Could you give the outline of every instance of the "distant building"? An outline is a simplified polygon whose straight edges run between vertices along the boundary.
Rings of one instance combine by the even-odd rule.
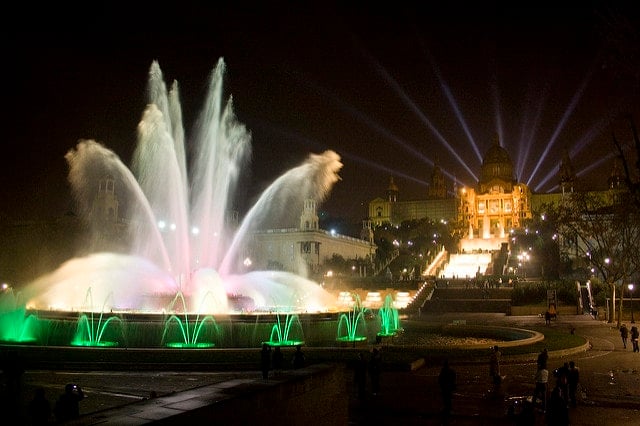
[[[485,155],[482,166],[480,180],[475,188],[470,187],[454,188],[451,192],[447,190],[444,176],[439,166],[434,167],[426,199],[406,201],[399,200],[399,190],[392,177],[387,192],[387,199],[376,198],[369,203],[369,220],[377,226],[385,223],[398,224],[404,221],[423,219],[440,220],[456,222],[460,228],[468,232],[468,237],[485,238],[496,237],[505,238],[505,230],[519,227],[522,221],[531,217],[531,201],[532,195],[526,184],[516,182],[513,173],[513,165],[507,152],[496,142]]]
[[[457,217],[457,199],[449,195],[445,182],[444,176],[440,168],[436,165],[431,176],[431,182],[426,199],[402,201],[398,198],[400,192],[392,176],[390,180],[386,199],[376,198],[369,203],[369,220],[373,226],[380,226],[384,224],[399,224],[404,221],[428,218],[435,220],[454,221]]]
[[[531,202],[532,194],[526,184],[517,182],[514,176],[512,162],[506,150],[496,141],[485,155],[481,168],[480,178],[476,188],[461,188],[457,194],[459,198],[458,223],[462,229],[468,229],[467,237],[461,242],[463,250],[496,250],[500,249],[501,244],[507,242],[509,231],[521,227],[524,221],[532,217]]]
[[[361,239],[342,235],[325,230],[319,229],[319,222],[315,200],[305,200],[299,227],[280,229],[270,229],[258,231],[253,234],[253,240],[250,246],[252,269],[281,270],[299,273],[303,271],[311,275],[322,273],[324,264],[335,255],[340,256],[346,260],[360,260],[357,273],[364,276],[372,274],[368,267],[373,264],[373,258],[377,248],[373,241],[373,233],[370,222],[364,221]]]
[[[443,173],[437,163],[434,168],[427,193],[424,199],[404,201],[399,188],[392,177],[387,188],[386,199],[378,197],[369,202],[369,221],[375,226],[386,224],[398,225],[404,221],[425,219],[450,221],[455,223],[464,235],[460,244],[461,251],[490,250],[499,250],[504,243],[508,243],[508,237],[511,230],[521,230],[528,220],[536,214],[542,214],[546,205],[558,204],[578,190],[576,176],[567,151],[565,150],[558,172],[559,191],[551,193],[533,193],[525,183],[517,182],[513,172],[513,165],[508,152],[496,141],[484,155],[479,181],[475,187],[464,187],[456,188],[454,182],[452,192],[447,189]],[[625,179],[620,161],[615,159],[607,190],[594,192],[612,202],[619,198],[623,190]]]

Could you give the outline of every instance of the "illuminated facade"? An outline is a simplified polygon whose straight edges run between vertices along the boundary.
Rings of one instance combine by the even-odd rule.
[[[469,229],[469,238],[476,236],[482,238],[504,238],[508,233],[510,229],[521,227],[524,220],[531,218],[531,201],[532,195],[527,185],[516,181],[513,175],[513,167],[507,151],[496,142],[489,150],[485,156],[481,170],[481,176],[476,189],[470,188],[461,188],[457,194],[459,198],[458,223],[465,229]]]
[[[373,233],[367,221],[363,223],[361,239],[351,237],[320,229],[315,200],[305,200],[299,227],[295,228],[273,229],[261,230],[253,233],[250,254],[253,269],[281,270],[312,275],[323,272],[324,263],[335,255],[351,260],[360,259],[362,265],[372,265],[377,246],[373,243]],[[371,273],[371,267],[356,272],[365,276]]]
[[[513,176],[513,165],[507,152],[497,142],[487,151],[482,165],[481,176],[476,188],[465,187],[454,190],[455,196],[449,196],[442,171],[437,165],[433,171],[427,196],[424,200],[398,201],[399,190],[392,178],[387,189],[387,199],[377,198],[369,202],[369,219],[373,225],[379,226],[385,223],[398,224],[404,221],[428,218],[434,220],[456,221],[461,228],[469,231],[469,237],[494,238],[504,238],[510,229],[520,227],[525,219],[531,218],[532,195],[526,184],[516,182]]]
[[[403,201],[398,201],[399,189],[391,176],[387,190],[387,199],[376,198],[369,203],[369,221],[374,226],[379,226],[385,224],[399,224],[404,221],[428,218],[438,221],[454,221],[457,217],[457,206],[458,200],[448,194],[443,173],[437,164],[432,174],[429,188],[426,199]]]

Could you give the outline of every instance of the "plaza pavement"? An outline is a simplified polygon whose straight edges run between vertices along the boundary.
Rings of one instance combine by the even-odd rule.
[[[524,358],[503,356],[501,372],[505,377],[497,395],[489,381],[488,366],[485,361],[468,360],[450,364],[457,374],[458,384],[453,400],[453,413],[446,423],[440,414],[442,406],[437,385],[438,365],[428,365],[411,372],[383,373],[381,393],[375,396],[369,394],[364,401],[355,401],[352,405],[350,424],[419,425],[510,425],[519,424],[546,425],[543,412],[535,411],[533,416],[508,416],[508,409],[514,398],[530,396],[533,392],[537,353]],[[615,325],[596,320],[587,315],[560,315],[549,327],[564,329],[569,333],[572,327],[576,333],[587,338],[590,348],[550,352],[548,365],[550,371],[573,359],[581,372],[580,382],[582,391],[578,397],[578,406],[569,410],[570,425],[640,425],[640,353],[633,353],[629,344],[627,350],[623,349],[622,341]],[[544,325],[544,319],[537,316],[506,316],[502,314],[450,314],[422,317],[424,321],[450,323],[455,320],[465,320],[467,324],[525,327],[529,325]]]
[[[483,360],[469,360],[451,363],[458,376],[458,387],[453,399],[453,413],[445,423],[440,413],[442,405],[437,386],[437,377],[440,366],[427,363],[411,371],[382,371],[380,394],[372,395],[369,389],[364,399],[358,399],[354,390],[352,370],[346,370],[345,384],[349,402],[349,414],[344,420],[344,425],[484,425],[545,424],[544,414],[538,412],[527,418],[506,415],[511,398],[526,397],[533,393],[536,353],[525,357],[511,358],[504,356],[502,362],[502,373],[506,378],[497,393],[489,383],[488,367]],[[581,389],[578,406],[570,409],[570,421],[572,425],[611,425],[620,426],[640,424],[640,353],[632,353],[630,346],[624,351],[618,331],[613,325],[584,316],[562,315],[549,326],[568,330],[575,327],[575,333],[588,338],[591,347],[568,351],[550,352],[548,369],[552,370],[573,359],[581,370]],[[36,385],[44,387],[49,400],[54,402],[66,383],[75,382],[86,384],[87,398],[80,403],[82,417],[73,424],[118,424],[117,416],[137,405],[149,403],[148,397],[152,391],[168,399],[179,400],[209,388],[230,386],[235,383],[259,383],[261,379],[259,371],[191,372],[152,371],[122,372],[27,371],[24,376],[24,395],[28,398]],[[468,324],[525,327],[529,325],[544,325],[544,319],[534,316],[506,316],[502,314],[456,314],[420,317],[424,321],[450,323],[455,320],[465,320]],[[224,419],[211,419],[210,423],[225,424]],[[162,411],[158,408],[151,414],[161,416]]]

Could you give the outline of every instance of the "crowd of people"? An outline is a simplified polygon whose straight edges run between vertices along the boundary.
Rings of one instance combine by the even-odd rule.
[[[532,405],[545,415],[546,423],[550,425],[569,425],[569,407],[577,407],[578,390],[580,379],[580,370],[574,361],[564,362],[562,366],[553,370],[552,376],[554,380],[553,384],[550,383],[551,377],[547,366],[548,362],[548,353],[546,347],[539,355],[537,361],[537,370],[535,376],[535,386],[532,398]]]
[[[275,345],[273,349],[266,341],[262,346],[260,353],[260,367],[263,379],[268,380],[270,371],[273,371],[273,375],[278,376],[284,368],[285,360],[284,354],[279,346]],[[302,345],[298,344],[292,357],[291,362],[292,368],[296,369],[303,368],[306,364],[306,358],[304,352],[302,349]]]
[[[633,352],[640,352],[639,345],[639,341],[640,333],[637,326],[633,325],[630,330],[627,327],[623,322],[619,329],[624,349],[627,349],[627,344],[629,337],[631,338],[632,348]]]
[[[27,406],[28,410],[27,412],[31,425],[45,425],[54,423],[64,423],[76,419],[80,416],[80,410],[79,403],[84,399],[85,395],[81,387],[75,384],[66,384],[63,392],[54,403],[53,408],[50,402],[46,397],[44,388],[40,387],[35,388],[33,397],[29,402]]]

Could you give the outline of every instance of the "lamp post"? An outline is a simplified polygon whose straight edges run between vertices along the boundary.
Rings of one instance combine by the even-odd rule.
[[[633,306],[633,294],[634,284],[628,284],[629,293],[630,293],[631,312],[631,323],[635,323],[634,317]]]

